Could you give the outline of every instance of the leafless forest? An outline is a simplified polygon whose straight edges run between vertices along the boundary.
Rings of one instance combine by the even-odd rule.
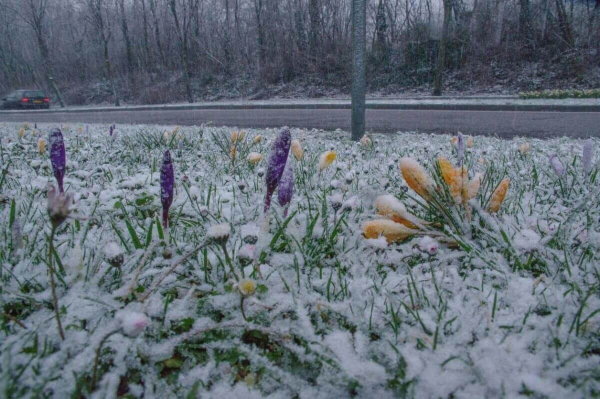
[[[351,0],[0,0],[0,93],[11,89],[38,87],[45,89],[58,103],[61,98],[68,104],[84,104],[108,102],[151,103],[210,100],[228,98],[313,97],[349,94],[351,69]],[[367,74],[369,93],[378,94],[429,93],[513,93],[523,90],[554,88],[593,88],[600,84],[600,0],[367,0]]]

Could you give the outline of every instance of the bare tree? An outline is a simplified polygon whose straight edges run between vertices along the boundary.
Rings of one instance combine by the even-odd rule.
[[[120,102],[113,76],[109,52],[109,44],[113,33],[111,27],[107,3],[106,0],[86,0],[90,16],[90,21],[97,33],[102,45],[105,73],[105,78],[110,84],[114,99],[115,106],[120,106]]]
[[[55,97],[82,104],[127,98],[138,102],[193,101],[197,89],[212,85],[211,92],[227,97],[270,93],[272,87],[290,85],[290,93],[305,89],[308,95],[324,93],[320,86],[328,86],[338,92],[351,91],[353,56],[352,1],[339,0],[0,0],[0,91],[42,84]],[[557,78],[561,86],[596,87],[599,81],[593,71],[600,66],[600,0],[474,0],[444,0],[444,7],[436,7],[433,0],[365,0],[366,74],[364,85],[376,89],[413,87],[431,82],[435,93],[443,92],[446,67],[457,71],[456,78],[472,84],[497,84],[496,77],[489,74],[492,61],[495,70],[504,69],[513,90],[552,86]],[[514,79],[520,68],[541,58],[538,67],[542,80]],[[103,80],[107,83],[108,91],[95,90]],[[575,61],[575,68],[564,62],[566,56]],[[433,32],[441,32],[442,40],[434,40]],[[178,78],[182,85],[172,84]]]
[[[191,85],[190,72],[190,60],[189,45],[191,21],[191,17],[198,12],[198,0],[182,0],[182,13],[181,22],[177,9],[177,0],[169,0],[169,5],[174,21],[179,46],[179,50],[183,68],[183,75],[187,98],[188,102],[193,103],[194,101],[193,93]]]
[[[353,51],[352,66],[352,139],[358,142],[365,132],[365,113],[366,91],[366,0],[352,0],[352,47]]]
[[[438,52],[437,67],[436,69],[433,87],[433,96],[441,96],[442,92],[443,79],[446,62],[446,55],[448,36],[449,26],[451,18],[452,8],[452,0],[443,0],[443,23],[441,37],[439,43]]]
[[[126,52],[127,68],[129,74],[133,73],[134,67],[133,51],[129,32],[129,27],[127,21],[127,15],[125,9],[125,4],[124,0],[116,0],[117,5],[119,10],[121,22],[121,29],[122,33],[125,43]]]
[[[41,56],[46,78],[48,85],[54,92],[58,100],[61,107],[65,106],[60,90],[54,78],[52,62],[46,38],[47,36],[47,30],[45,26],[48,8],[48,0],[26,0],[26,4],[21,4],[23,9],[13,8],[14,13],[19,16],[30,26],[34,33],[39,51]]]

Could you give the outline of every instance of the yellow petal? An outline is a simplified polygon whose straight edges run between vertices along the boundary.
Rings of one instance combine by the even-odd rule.
[[[261,142],[263,137],[262,135],[258,135],[254,137],[253,142],[255,144],[257,144]]]
[[[423,167],[417,163],[414,159],[407,157],[401,159],[400,164],[400,170],[408,186],[423,198],[429,202],[431,199],[431,193],[433,190],[433,182]]]
[[[477,173],[472,180],[468,183],[467,192],[467,197],[469,200],[474,198],[477,194],[481,184],[481,182],[483,178],[483,174],[479,173]]]
[[[251,164],[255,165],[259,163],[263,158],[263,157],[260,153],[254,152],[249,153],[247,159]]]
[[[491,199],[490,198],[489,211],[490,213],[494,213],[498,212],[503,202],[510,184],[510,179],[505,177],[500,183],[493,193]]]
[[[38,150],[40,154],[43,154],[45,151],[45,140],[44,138],[40,138],[38,141]]]
[[[336,152],[334,151],[325,151],[321,156],[319,162],[319,170],[323,170],[330,166],[336,158]]]
[[[466,144],[467,148],[472,148],[474,141],[472,136],[468,136],[467,141],[466,139]]]
[[[459,168],[454,168],[450,161],[445,158],[440,156],[438,159],[438,164],[440,168],[441,174],[444,180],[448,187],[449,191],[456,203],[460,203],[462,198],[462,185],[461,172]]]
[[[411,229],[403,225],[386,219],[379,219],[366,222],[363,225],[363,231],[365,238],[370,239],[378,238],[383,235],[389,243],[402,241],[412,236],[419,231]]]
[[[417,229],[421,226],[428,224],[427,222],[409,213],[403,203],[393,196],[388,194],[379,196],[374,200],[374,205],[380,215],[387,217],[397,223],[400,223],[409,228],[413,229]]]
[[[304,152],[299,140],[292,140],[291,145],[291,150],[294,156],[298,161],[302,159],[303,157]]]

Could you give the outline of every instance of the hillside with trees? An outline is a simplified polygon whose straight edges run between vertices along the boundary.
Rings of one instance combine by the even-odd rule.
[[[329,97],[349,94],[351,74],[351,1],[345,0],[0,0],[0,92],[21,88],[44,88],[57,104],[138,103],[143,104],[240,98],[253,99],[293,97]],[[541,89],[587,89],[600,87],[600,0],[367,0],[368,93],[374,95],[442,94],[508,94]]]

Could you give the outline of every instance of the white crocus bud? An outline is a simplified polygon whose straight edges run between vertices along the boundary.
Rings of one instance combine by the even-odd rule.
[[[124,335],[134,338],[144,331],[145,328],[150,324],[150,320],[145,314],[131,311],[122,310],[116,313],[116,318],[119,323],[121,328]]]
[[[207,237],[212,239],[219,244],[223,245],[227,242],[231,233],[231,229],[228,223],[221,223],[223,224],[214,225],[209,227],[207,233]]]

